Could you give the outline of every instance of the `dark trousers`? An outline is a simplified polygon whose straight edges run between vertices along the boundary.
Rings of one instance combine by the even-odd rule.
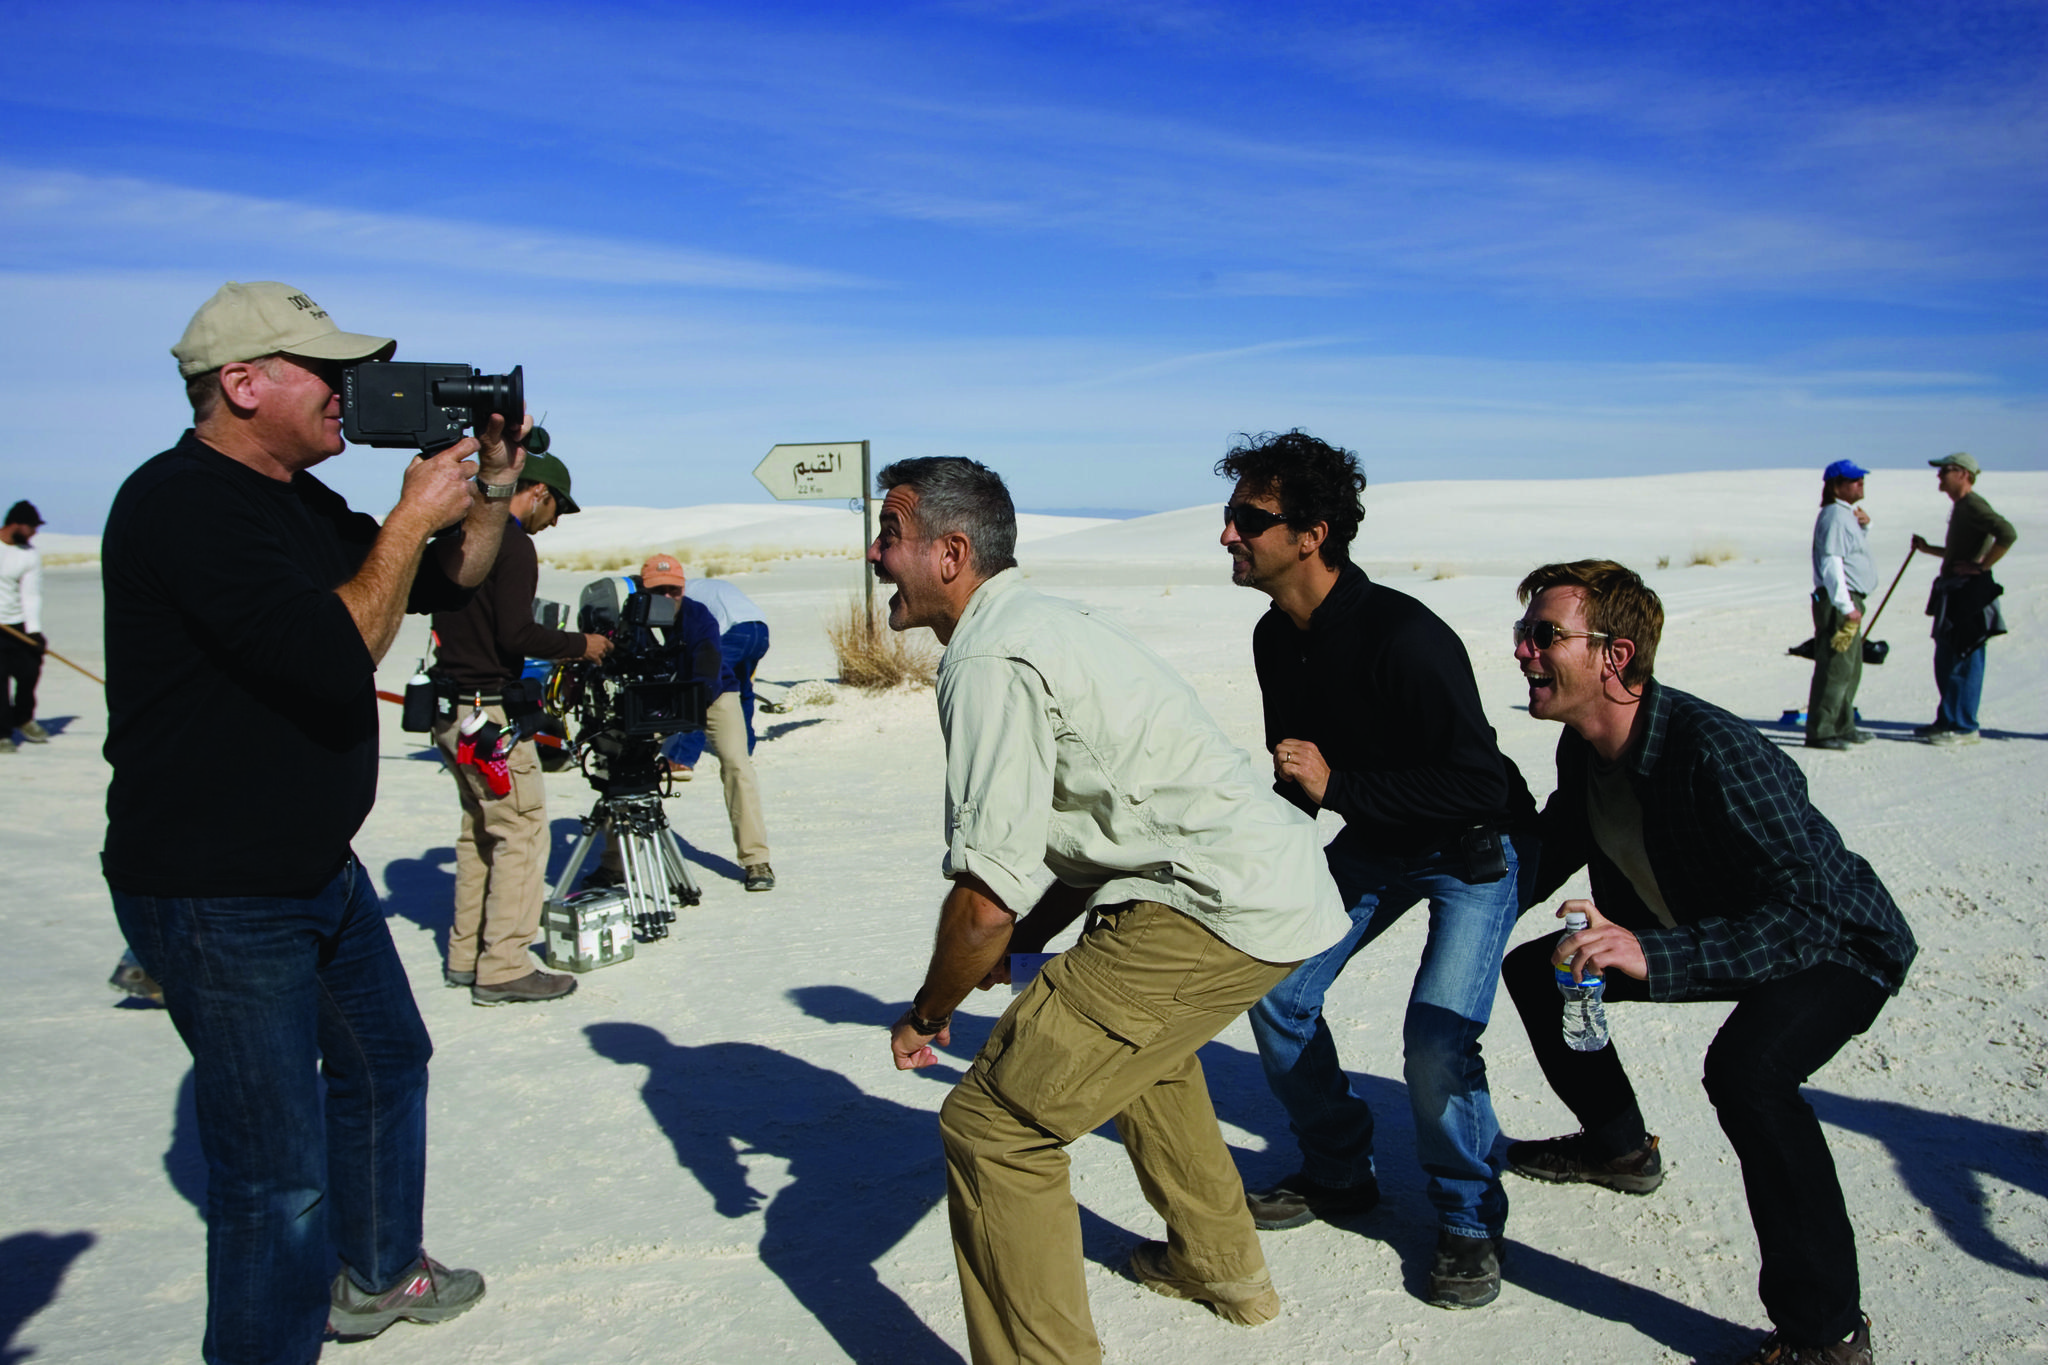
[[[4,670],[5,686],[8,693],[7,719],[9,730],[18,729],[35,718],[36,689],[42,665],[42,651],[0,631],[0,670]],[[17,630],[25,629],[24,623],[12,623]]]
[[[1799,1092],[1806,1080],[1875,1020],[1889,996],[1884,987],[1848,967],[1826,963],[1731,994],[1737,1003],[1707,1051],[1702,1082],[1740,1164],[1761,1258],[1759,1293],[1772,1324],[1794,1345],[1812,1346],[1842,1339],[1860,1325],[1860,1290],[1854,1235],[1821,1124]],[[1589,1135],[1617,1155],[1641,1145],[1647,1133],[1615,1044],[1591,1053],[1573,1052],[1561,1039],[1561,1003],[1549,960],[1561,933],[1525,943],[1506,956],[1502,973],[1546,1078]],[[1645,983],[1617,975],[1609,978],[1608,1000],[1647,1000]]]

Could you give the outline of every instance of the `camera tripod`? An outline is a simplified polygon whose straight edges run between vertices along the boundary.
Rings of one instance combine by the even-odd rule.
[[[606,790],[581,822],[581,836],[550,898],[561,902],[570,895],[596,837],[603,832],[610,848],[615,848],[636,936],[647,942],[665,937],[676,918],[674,906],[696,906],[703,897],[682,858],[678,837],[670,827],[657,790],[634,783],[630,791]]]

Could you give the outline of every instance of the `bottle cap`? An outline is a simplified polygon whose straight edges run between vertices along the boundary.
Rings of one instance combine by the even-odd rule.
[[[1567,933],[1574,933],[1582,931],[1588,928],[1590,922],[1588,916],[1581,912],[1569,912],[1565,917],[1565,927]]]

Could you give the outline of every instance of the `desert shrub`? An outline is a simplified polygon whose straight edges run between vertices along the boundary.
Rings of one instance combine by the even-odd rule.
[[[849,594],[838,616],[827,621],[826,632],[835,654],[841,683],[869,691],[882,690],[904,685],[929,686],[934,680],[941,649],[930,632],[922,628],[900,633],[891,630],[879,611],[872,618],[866,613],[863,594]]]
[[[1736,547],[1726,542],[1718,542],[1704,546],[1695,546],[1691,554],[1689,562],[1692,566],[1718,566],[1736,559],[1739,553]]]

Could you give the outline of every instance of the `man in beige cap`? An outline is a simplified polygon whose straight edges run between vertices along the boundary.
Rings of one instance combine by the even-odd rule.
[[[206,1362],[311,1361],[327,1328],[346,1338],[373,1335],[399,1319],[438,1323],[482,1298],[482,1276],[442,1266],[422,1251],[426,1078],[431,1047],[374,889],[349,843],[373,804],[379,758],[374,671],[407,612],[459,605],[495,563],[524,453],[502,420],[403,470],[401,498],[382,524],[352,509],[308,471],[342,450],[340,380],[347,364],[392,353],[393,340],[343,332],[306,294],[276,283],[227,284],[201,308],[174,349],[194,412],[194,428],[127,478],[109,511],[103,543],[110,782],[103,866],[124,936],[163,997],[193,1060],[199,1132],[209,1165]]]
[[[719,762],[725,802],[746,890],[766,892],[775,886],[755,769],[752,763],[739,683],[718,649],[719,626],[710,608],[685,596],[686,578],[681,564],[673,555],[662,553],[645,560],[640,577],[644,590],[677,599],[678,622],[692,658],[698,656],[697,643],[709,637],[709,658],[720,659],[718,678],[711,681],[716,693],[707,710],[704,732]]]
[[[457,840],[454,918],[443,976],[448,987],[469,988],[473,1004],[484,1005],[549,1001],[575,992],[577,977],[540,971],[529,950],[541,920],[549,844],[543,775],[533,739],[513,729],[522,719],[537,719],[538,685],[529,690],[523,676],[526,659],[599,660],[612,648],[607,636],[550,629],[534,620],[538,565],[532,537],[554,525],[559,516],[578,512],[566,464],[553,455],[528,453],[497,562],[467,606],[432,617],[437,649],[432,676],[440,698],[432,734],[457,784],[463,814]]]
[[[2016,541],[2016,530],[1973,488],[1982,468],[1970,454],[1957,452],[1929,462],[1937,471],[1938,488],[1954,503],[1943,544],[1934,544],[1917,534],[1912,539],[1913,550],[1939,556],[1943,563],[1930,595],[1926,614],[1934,617],[1935,673],[1941,701],[1935,722],[1915,729],[1916,734],[1939,746],[1969,745],[1979,740],[1978,708],[1983,685],[1988,637],[2007,632],[1997,601],[2003,590],[1991,577],[1990,570]]]

